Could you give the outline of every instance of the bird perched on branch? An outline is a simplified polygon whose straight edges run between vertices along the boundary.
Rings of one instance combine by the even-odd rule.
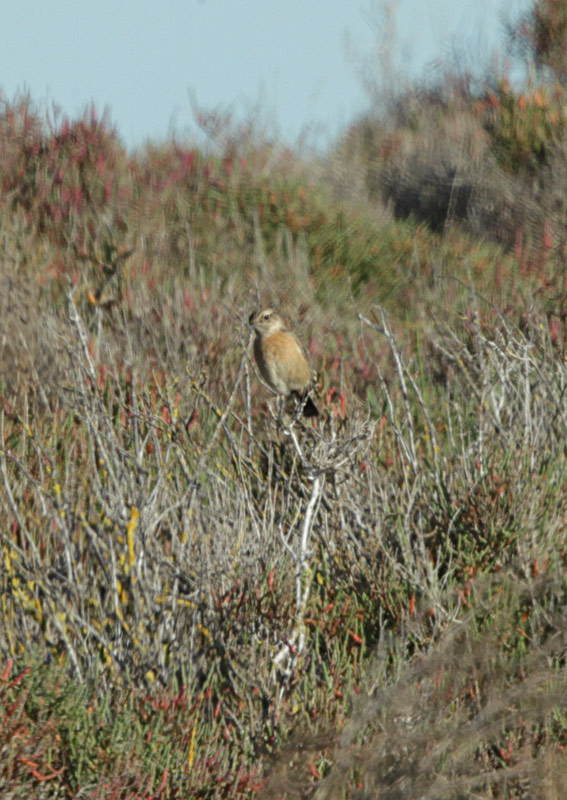
[[[261,376],[275,393],[283,397],[294,396],[301,405],[304,417],[315,417],[320,414],[309,394],[311,375],[304,349],[297,338],[287,327],[281,316],[270,307],[259,312],[254,312],[250,315],[249,322],[256,334],[254,342],[254,355]]]

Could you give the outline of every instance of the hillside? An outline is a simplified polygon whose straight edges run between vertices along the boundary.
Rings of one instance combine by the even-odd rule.
[[[26,96],[0,107],[0,545],[0,789],[3,797],[175,798],[204,797],[558,798],[567,772],[565,690],[567,343],[565,90],[560,80],[515,87],[503,77],[480,89],[448,77],[433,90],[413,87],[383,114],[358,120],[325,156],[301,156],[211,113],[199,121],[211,134],[207,148],[173,140],[128,152],[108,119],[90,108],[78,119],[46,119]],[[280,308],[298,331],[317,375],[318,421],[277,421],[273,398],[260,382],[250,351],[249,312],[266,304]]]

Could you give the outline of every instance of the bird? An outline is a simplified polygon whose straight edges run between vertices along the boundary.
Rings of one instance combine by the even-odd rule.
[[[283,397],[292,396],[298,400],[304,416],[309,418],[319,416],[319,410],[309,395],[311,380],[311,373],[303,347],[297,338],[287,327],[282,317],[273,308],[267,308],[259,312],[252,312],[248,320],[255,332],[254,355],[261,376],[274,392]]]

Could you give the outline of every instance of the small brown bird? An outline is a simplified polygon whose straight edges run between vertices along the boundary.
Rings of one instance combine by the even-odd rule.
[[[319,415],[318,409],[308,394],[311,381],[310,369],[302,346],[293,333],[288,330],[282,317],[270,307],[262,311],[250,314],[249,323],[255,329],[254,353],[258,368],[262,377],[275,393],[285,397],[291,395],[297,398],[303,405],[303,413],[305,417],[315,417]]]

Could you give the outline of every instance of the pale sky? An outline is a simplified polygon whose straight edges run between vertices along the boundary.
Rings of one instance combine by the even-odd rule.
[[[45,107],[56,103],[67,116],[77,116],[91,100],[99,110],[106,109],[128,147],[165,138],[172,129],[181,135],[195,131],[190,96],[205,109],[220,107],[243,119],[257,107],[291,145],[308,129],[320,145],[328,140],[365,108],[368,103],[358,72],[365,58],[370,58],[378,38],[371,20],[381,19],[380,8],[389,5],[396,9],[395,29],[386,33],[386,41],[392,41],[395,65],[411,75],[427,74],[431,61],[447,56],[456,42],[488,58],[494,50],[502,50],[501,11],[515,14],[531,4],[527,0],[0,0],[3,39],[0,48],[0,85],[4,98],[11,99],[17,91],[29,90],[33,100]]]

